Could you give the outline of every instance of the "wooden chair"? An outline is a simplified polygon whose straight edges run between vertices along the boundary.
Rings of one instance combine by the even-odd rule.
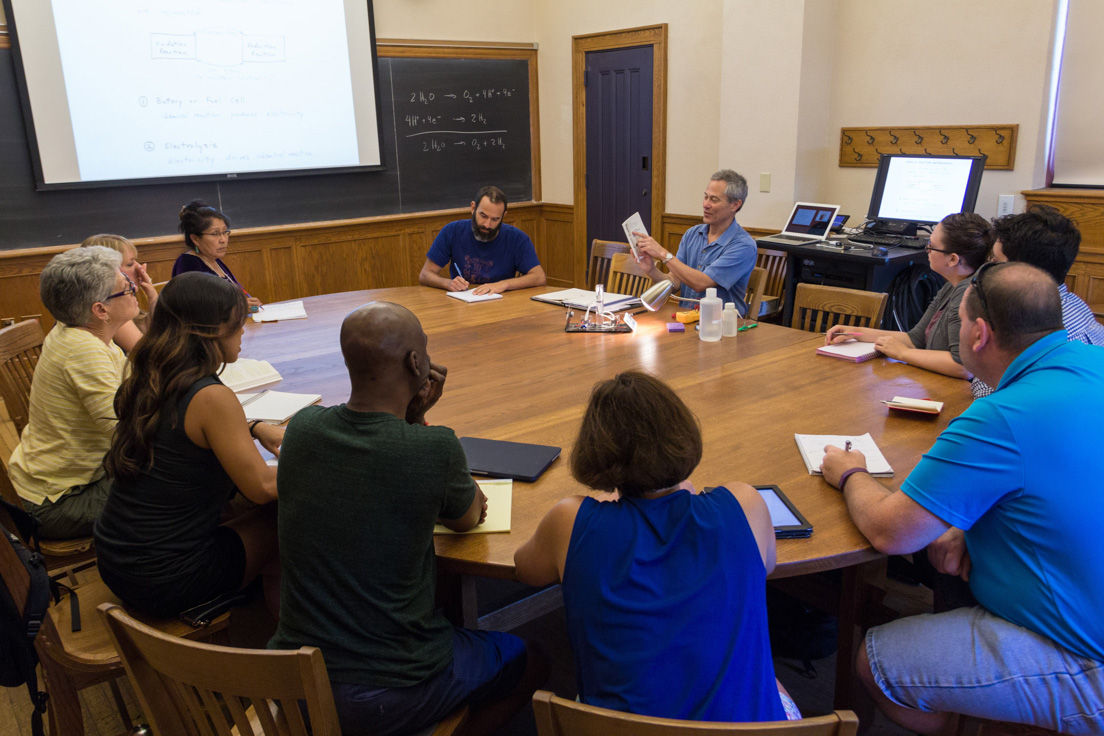
[[[816,332],[825,332],[836,324],[876,328],[880,326],[888,295],[884,293],[879,293],[813,284],[799,283],[796,290],[791,327]]]
[[[784,307],[787,279],[787,254],[782,251],[759,247],[756,266],[764,269],[767,273],[763,300],[770,305],[764,317],[780,313]]]
[[[836,711],[831,715],[808,718],[798,721],[784,721],[749,723],[700,722],[640,716],[583,704],[556,696],[547,691],[540,690],[533,695],[533,707],[539,736],[720,736],[735,734],[764,734],[768,736],[855,736],[859,721],[852,711]]]
[[[26,320],[0,329],[0,397],[4,401],[9,417],[14,423],[17,435],[21,434],[28,421],[30,388],[34,370],[40,356],[44,337],[41,326],[37,320]]]
[[[92,536],[61,540],[38,540],[37,548],[43,555],[48,574],[53,577],[72,573],[95,564],[96,557]],[[23,508],[22,501],[11,483],[6,469],[0,467],[0,497],[18,508]],[[33,541],[23,537],[22,541],[30,547],[35,548]],[[18,534],[18,530],[12,526],[11,531]]]
[[[594,290],[597,284],[608,284],[613,255],[620,253],[629,253],[630,249],[627,243],[594,239],[592,243],[587,278],[587,289]]]
[[[758,266],[752,269],[747,288],[745,299],[747,306],[746,318],[757,321],[759,319],[767,278],[767,270]]]
[[[626,295],[639,296],[652,284],[651,278],[642,270],[629,253],[617,253],[612,256],[606,287],[607,292]]]
[[[70,600],[67,596],[48,610],[35,644],[41,664],[46,690],[50,695],[49,708],[49,733],[70,736],[84,736],[84,719],[77,691],[102,682],[108,682],[124,724],[130,724],[130,717],[115,680],[126,675],[126,671],[97,607],[105,603],[120,606],[120,602],[97,575],[91,580],[75,588],[79,601],[80,630],[73,632]],[[209,639],[224,632],[229,620],[229,613],[223,613],[204,628],[194,628],[177,619],[139,618],[143,623],[165,635],[190,639]],[[95,575],[93,570],[84,575]]]

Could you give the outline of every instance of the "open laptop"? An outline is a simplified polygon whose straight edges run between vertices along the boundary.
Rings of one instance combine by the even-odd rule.
[[[836,205],[796,202],[785,227],[780,234],[758,239],[758,243],[794,244],[813,243],[822,241],[827,237],[840,207]]]

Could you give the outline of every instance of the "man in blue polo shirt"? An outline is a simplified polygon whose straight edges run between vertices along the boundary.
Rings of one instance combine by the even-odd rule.
[[[862,454],[828,447],[822,468],[826,480],[844,491],[851,518],[878,551],[892,555],[927,550],[936,570],[965,578],[978,604],[941,613],[906,618],[869,630],[856,669],[880,708],[901,726],[923,733],[943,733],[954,713],[1040,726],[1070,734],[1104,734],[1104,534],[1104,496],[1101,492],[1099,448],[1104,432],[1104,365],[1099,348],[1067,339],[1056,282],[1042,270],[1024,263],[987,263],[977,270],[960,305],[960,352],[964,366],[997,390],[953,420],[896,493],[867,475]]]
[[[498,187],[489,186],[480,189],[471,205],[472,219],[452,222],[444,227],[433,242],[419,276],[420,284],[452,291],[463,291],[473,287],[474,294],[500,293],[507,290],[543,286],[546,278],[530,238],[519,229],[502,222],[508,205],[505,195]],[[439,272],[446,264],[450,264],[448,277],[441,276]]]
[[[744,177],[728,168],[714,173],[703,196],[703,224],[692,227],[684,234],[676,254],[672,254],[651,237],[642,234],[637,244],[643,255],[639,265],[654,281],[668,279],[681,288],[680,295],[685,298],[701,299],[707,288],[716,288],[718,297],[724,302],[733,302],[741,315],[746,315],[745,295],[750,275],[757,258],[756,242],[735,220],[735,215],[742,207],[747,196],[748,186]],[[656,267],[657,262],[665,263],[670,272],[666,275]]]

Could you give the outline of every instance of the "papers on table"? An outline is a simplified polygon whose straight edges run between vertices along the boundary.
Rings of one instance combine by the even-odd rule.
[[[584,309],[596,307],[596,292],[589,290],[573,288],[569,289],[532,296],[532,300],[578,309]],[[634,296],[605,292],[604,297],[605,310],[615,312],[641,306],[640,298]]]
[[[844,448],[846,442],[851,441],[853,450],[861,451],[866,458],[868,470],[871,476],[892,477],[894,472],[869,433],[859,436],[819,435],[794,434],[800,454],[811,475],[819,475],[826,445],[832,445]]]
[[[257,419],[271,423],[281,424],[289,419],[301,409],[320,401],[322,395],[314,394],[304,394],[274,391],[269,390],[259,393],[243,393],[237,395],[245,410],[247,419],[251,421]]]
[[[235,393],[282,380],[281,376],[268,361],[240,358],[236,362],[223,365],[221,371],[218,375],[219,379]]]
[[[896,396],[891,400],[882,402],[892,409],[931,414],[939,414],[943,407],[943,402],[905,397]]]
[[[502,298],[502,294],[496,293],[490,293],[477,295],[473,293],[474,288],[463,291],[453,292],[446,292],[448,296],[469,303],[488,301]]]
[[[850,340],[841,343],[819,347],[816,352],[821,355],[838,358],[855,362],[862,362],[874,358],[879,354],[873,343],[862,342],[855,340]]]
[[[634,234],[638,232],[647,235],[647,230],[643,223],[640,213],[636,212],[622,223],[623,230],[625,234],[634,259],[639,260],[640,255],[637,246],[638,236]]]
[[[302,300],[264,305],[255,313],[251,315],[254,323],[269,322],[283,320],[304,319],[308,316]]]
[[[513,481],[509,479],[478,480],[477,482],[487,499],[488,508],[486,520],[472,529],[465,532],[455,532],[440,524],[435,525],[434,534],[475,534],[509,532],[511,525],[512,497],[512,487]]]

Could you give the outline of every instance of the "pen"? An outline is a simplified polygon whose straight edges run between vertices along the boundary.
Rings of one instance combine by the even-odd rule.
[[[845,443],[845,451],[849,452],[852,448],[852,441],[848,439]]]
[[[253,298],[251,294],[238,283],[239,288],[248,300]],[[250,306],[249,308],[250,312],[258,312],[261,308],[257,306]]]
[[[737,332],[746,331],[754,328],[758,326],[758,322],[755,322],[738,328]]]
[[[633,316],[646,313],[649,310],[645,309],[641,309],[632,313]]]
[[[460,270],[456,262],[453,262],[453,267],[458,277],[463,278]]]

